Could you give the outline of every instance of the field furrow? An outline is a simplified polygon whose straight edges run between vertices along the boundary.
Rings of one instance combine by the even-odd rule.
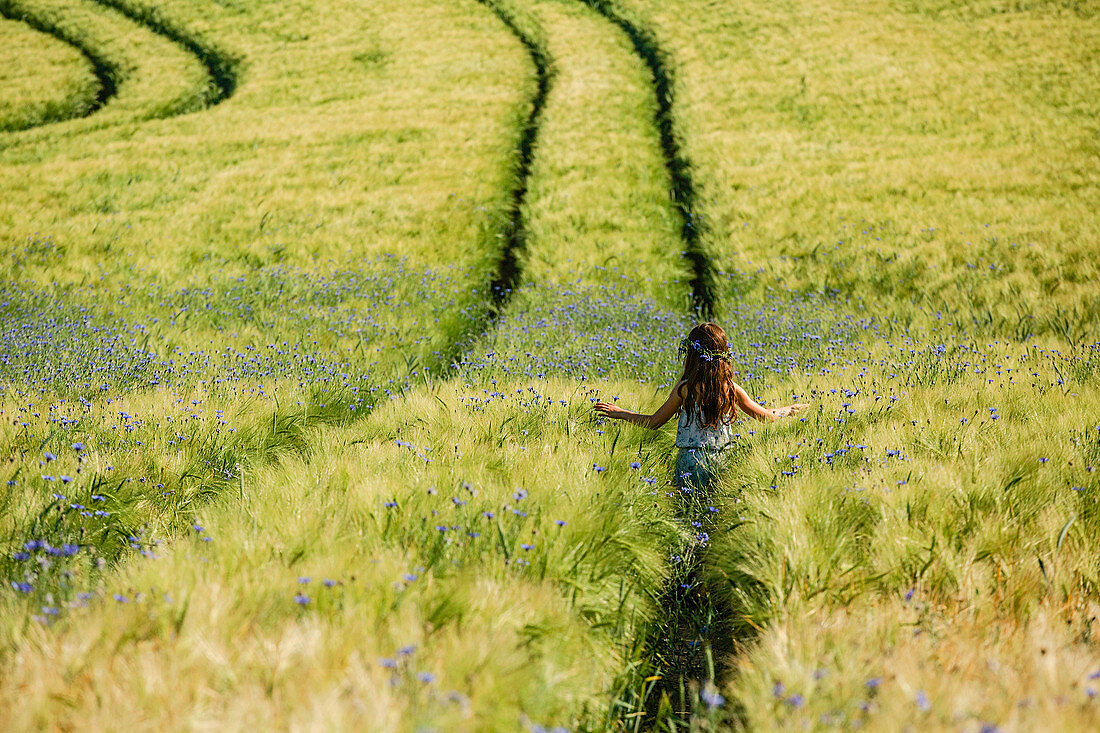
[[[370,186],[339,180],[351,198],[388,185],[388,197],[398,192],[392,163],[403,164],[411,192],[426,178],[445,189],[389,221],[359,206],[338,237],[363,242],[363,251],[345,251],[342,268],[313,273],[290,267],[250,268],[254,278],[216,276],[225,260],[202,273],[201,258],[172,259],[202,235],[154,210],[175,205],[173,199],[154,199],[147,218],[132,197],[195,187],[179,181],[184,165],[203,172],[212,162],[210,148],[193,149],[185,139],[166,162],[146,137],[121,146],[105,132],[51,151],[58,194],[43,208],[44,230],[10,251],[4,307],[5,331],[5,412],[26,416],[9,427],[7,443],[15,455],[30,460],[38,450],[58,451],[78,433],[99,452],[85,475],[54,477],[67,492],[108,497],[73,524],[60,520],[50,482],[15,465],[10,475],[4,530],[13,546],[41,536],[59,546],[70,540],[97,545],[98,562],[111,564],[128,552],[131,536],[168,536],[184,526],[188,516],[239,478],[241,465],[258,466],[288,453],[308,451],[305,432],[318,422],[347,421],[403,389],[486,307],[487,263],[495,261],[496,207],[509,171],[513,111],[522,105],[523,86],[509,81],[517,59],[507,44],[487,58],[473,39],[496,32],[491,15],[429,6],[414,28],[383,22],[386,29],[440,50],[439,67],[415,73],[424,56],[350,25],[314,43],[344,59],[340,66],[323,57],[312,61],[347,83],[325,118],[277,116],[285,129],[269,134],[263,160],[287,133],[326,129],[330,157],[318,161],[319,144],[305,161],[283,161],[295,176],[279,177],[254,168],[263,186],[272,181],[285,192],[298,190],[324,166],[372,176]],[[74,232],[74,197],[113,195],[117,171],[127,176],[129,201],[114,213],[121,221],[98,247]],[[252,88],[231,120],[175,119],[159,123],[193,129],[209,125],[247,135],[247,149],[257,150],[253,122],[270,117]],[[49,291],[26,286],[58,257],[65,257],[79,279],[82,264],[99,275],[91,286],[60,283]],[[388,166],[365,165],[348,152],[369,153],[370,140],[406,140],[414,144]],[[305,91],[281,72],[287,60],[268,56],[269,67],[250,65],[256,85],[281,84],[287,94]],[[194,287],[131,283],[133,273],[191,269]],[[381,92],[387,73],[411,95],[402,105],[381,105],[363,91]],[[238,196],[234,216],[258,191],[239,184],[200,204],[206,218],[230,189]],[[119,239],[134,229],[135,218],[144,218],[147,255],[131,259],[137,250]],[[452,262],[435,270],[424,267],[442,234],[453,249]],[[408,125],[431,108],[445,120],[428,134]],[[236,157],[223,157],[223,175],[249,176],[249,167]],[[51,588],[44,578],[35,591],[57,599],[77,590],[72,584]],[[9,151],[4,173],[14,179],[21,150]],[[259,222],[278,232],[270,216],[278,210],[278,192]],[[440,84],[454,89],[455,102],[435,99]],[[101,208],[87,217],[94,234],[104,223]],[[40,193],[34,186],[12,187],[14,198]],[[276,242],[260,251],[280,261],[281,246]],[[390,241],[369,241],[388,225]],[[451,83],[436,78],[441,68],[450,69]],[[160,461],[146,452],[154,445],[164,450]],[[437,171],[452,162],[450,180]],[[234,335],[228,342],[222,335],[230,322]],[[349,142],[368,142],[365,149],[348,148]],[[396,254],[419,261],[415,270]],[[186,404],[187,418],[170,414]],[[111,150],[103,161],[97,143]],[[425,322],[419,334],[406,325]],[[467,178],[479,165],[484,177]],[[126,258],[102,257],[114,249]],[[7,221],[17,221],[10,201]]]
[[[122,122],[130,123],[179,114],[201,108],[208,81],[205,71],[192,55],[173,43],[135,24],[124,16],[87,0],[5,0],[3,7],[6,17],[17,17],[79,49],[91,60],[101,85],[95,101],[81,114],[89,114],[100,109],[109,101],[109,113],[104,110],[91,119],[70,120],[59,130],[10,132],[0,135],[0,149],[37,144],[53,135],[72,135]]]
[[[740,297],[769,288],[831,289],[905,321],[915,312],[946,314],[993,334],[1043,335],[1075,341],[1094,333],[1100,314],[1088,284],[1095,279],[1089,253],[1097,237],[1098,173],[1084,161],[1096,156],[1099,40],[1093,8],[1064,14],[1056,3],[1042,3],[1002,14],[991,4],[904,2],[746,4],[735,8],[708,1],[615,0],[611,5],[648,26],[675,66],[676,125],[693,165],[699,201],[707,201],[705,247]]]
[[[606,0],[584,0],[584,2],[617,26],[629,37],[637,55],[649,69],[657,102],[654,117],[670,181],[671,196],[680,218],[680,232],[685,255],[691,263],[692,271],[691,287],[693,308],[705,316],[713,312],[716,301],[713,262],[701,243],[700,236],[707,224],[696,207],[696,187],[693,180],[692,167],[677,133],[673,109],[675,90],[671,71],[664,52],[649,29],[620,12],[615,4]]]
[[[49,30],[27,23],[14,14],[7,15],[8,6],[0,3],[0,16],[9,19],[0,22],[0,131],[8,132],[89,114],[101,105],[113,91],[107,69],[95,58],[82,49],[52,35]]]
[[[207,69],[212,87],[204,102],[207,107],[220,103],[232,95],[238,83],[238,66],[241,60],[231,56],[183,26],[165,19],[165,15],[155,6],[129,0],[94,0],[95,2],[118,11],[135,22],[145,26],[154,32],[174,42],[196,56]]]
[[[1094,729],[1100,720],[1100,546],[1100,306],[1092,291],[1100,188],[1096,167],[1100,44],[1092,2],[1006,5],[990,0],[809,0],[802,2],[668,0],[0,0],[0,45],[0,146],[0,710],[12,730],[246,728],[407,731],[614,731]],[[725,326],[735,378],[764,407],[810,402],[798,416],[760,424],[739,413],[715,483],[694,489],[677,482],[673,421],[657,432],[593,414],[596,400],[650,413],[682,376],[681,340],[701,316]]]

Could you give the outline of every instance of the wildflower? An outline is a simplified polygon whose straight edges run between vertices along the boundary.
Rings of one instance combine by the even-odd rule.
[[[882,677],[873,677],[865,682],[865,686],[869,689],[873,690],[878,688],[882,683]]]
[[[294,597],[294,602],[299,605],[306,605],[310,603],[310,597],[304,593],[298,592]]]
[[[563,520],[558,519],[560,520],[555,520],[555,524],[560,527],[563,527],[567,525],[567,521]]]
[[[636,461],[630,463],[630,468],[636,470],[641,468],[641,463]]]
[[[918,690],[914,701],[917,707],[922,711],[928,711],[931,707],[931,703],[923,690]]]
[[[700,698],[711,710],[722,706],[725,702],[725,698],[715,690],[708,687],[700,692]]]
[[[300,584],[307,584],[311,582],[311,577],[305,576],[301,576],[303,577],[298,577],[297,582]]]
[[[392,669],[397,667],[397,660],[390,658],[380,658],[378,661],[381,666],[385,668]]]
[[[427,684],[431,683],[435,681],[436,677],[435,675],[429,672],[421,672],[417,674],[417,679],[423,683]]]

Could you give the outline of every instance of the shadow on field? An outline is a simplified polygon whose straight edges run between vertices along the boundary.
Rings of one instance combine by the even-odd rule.
[[[709,534],[714,531],[730,531],[720,519],[715,504],[719,487],[708,486],[694,489],[680,489],[677,498],[677,519],[692,531],[679,555],[672,556],[674,570],[660,598],[662,613],[645,642],[648,674],[644,681],[635,730],[655,730],[706,729],[737,714],[727,706],[717,689],[729,672],[727,662],[739,648],[750,641],[751,627],[733,623],[732,609],[726,608],[721,591],[709,585],[716,580],[703,572],[704,558],[709,549]]]

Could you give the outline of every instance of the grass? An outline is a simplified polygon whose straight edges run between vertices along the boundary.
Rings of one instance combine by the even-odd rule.
[[[547,0],[288,5],[18,0],[2,8],[35,24],[20,37],[69,59],[57,79],[89,85],[86,57],[118,87],[90,115],[1,134],[0,399],[6,492],[0,496],[2,697],[16,728],[242,725],[263,718],[281,727],[636,730],[868,727],[1094,727],[1100,663],[1095,651],[1097,405],[1095,304],[1088,291],[1096,226],[1094,42],[1090,7],[884,3],[787,5]],[[599,396],[642,408],[658,402],[678,375],[674,347],[693,321],[702,265],[708,298],[729,333],[740,380],[763,402],[812,401],[816,409],[797,422],[744,426],[721,486],[704,497],[671,488],[672,437],[596,422],[587,405]],[[12,96],[19,115],[68,95],[40,85]],[[514,293],[490,293],[515,258]]]
[[[584,709],[598,718],[605,703],[600,694],[620,670],[631,630],[657,611],[648,592],[667,570],[663,551],[676,534],[645,476],[662,473],[668,456],[664,451],[615,449],[613,435],[594,443],[575,439],[590,420],[585,392],[573,382],[548,382],[550,396],[510,385],[496,398],[458,382],[421,390],[374,412],[365,423],[317,434],[309,460],[290,458],[241,478],[241,490],[198,512],[190,535],[123,566],[108,578],[104,594],[72,609],[51,629],[20,629],[17,654],[8,657],[7,691],[31,688],[40,696],[19,706],[21,725],[130,719],[131,696],[105,670],[123,666],[143,669],[140,695],[154,708],[133,711],[135,724],[157,709],[157,723],[173,727],[260,717],[292,723],[307,708],[311,720],[336,725],[378,724],[403,730],[427,723],[473,729],[504,729],[523,716],[539,723],[575,725]],[[93,721],[56,700],[65,696],[81,711],[97,699]],[[213,704],[200,702],[211,687],[223,692]],[[626,466],[631,457],[643,461],[641,471]],[[312,670],[305,686],[297,667]],[[597,459],[607,471],[593,471]]]
[[[675,3],[623,0],[615,4],[653,32],[673,63],[677,104],[676,128],[695,173],[708,231],[704,244],[723,270],[739,275],[750,286],[833,288],[904,319],[936,311],[981,319],[988,334],[1049,334],[1080,339],[1098,319],[1087,283],[1094,278],[1089,252],[1096,236],[1097,175],[1085,162],[1096,153],[1096,37],[1091,4],[1073,13],[1057,3],[1038,3],[1007,13],[991,4],[860,3],[746,4],[734,7],[712,2]]]
[[[115,11],[92,2],[21,0],[5,0],[3,9],[6,15],[25,18],[39,28],[79,49],[92,61],[103,90],[92,109],[111,101],[110,105],[97,114],[67,121],[63,126],[42,128],[0,138],[6,160],[18,159],[18,150],[38,150],[43,141],[83,133],[114,122],[134,123],[142,120],[177,115],[202,108],[208,79],[204,69],[193,57],[169,41],[134,23]],[[9,180],[5,183],[18,194],[11,197],[9,206],[16,207],[40,191],[29,191],[26,181]],[[53,147],[48,154],[55,157],[63,151]]]
[[[1098,434],[1094,418],[1098,393],[1094,379],[1064,378],[1073,360],[1057,353],[1005,344],[990,344],[987,348],[953,349],[944,356],[948,369],[922,383],[889,352],[856,362],[860,372],[830,379],[812,378],[797,386],[822,400],[816,414],[754,443],[741,454],[727,493],[735,528],[715,543],[707,563],[713,586],[746,634],[760,630],[739,661],[727,694],[741,703],[746,726],[791,727],[861,724],[886,730],[907,713],[931,728],[992,723],[1029,729],[1086,727],[1096,720],[1094,676],[1100,665],[1091,630],[1097,579],[1093,548]]]
[[[674,211],[668,203],[668,186],[656,132],[651,124],[656,102],[644,68],[637,62],[625,37],[588,9],[571,2],[530,3],[528,23],[541,31],[555,73],[540,132],[528,196],[527,216],[530,240],[523,271],[531,283],[598,282],[603,279],[628,278],[632,281],[631,289],[667,305],[684,309],[683,287],[669,286],[672,281],[687,279],[687,264],[682,257]],[[610,186],[601,171],[616,170],[615,184]]]
[[[90,62],[77,50],[47,35],[37,32],[23,22],[5,19],[0,25],[3,42],[0,83],[3,93],[0,103],[0,131],[16,130],[80,115],[95,104],[98,89]]]

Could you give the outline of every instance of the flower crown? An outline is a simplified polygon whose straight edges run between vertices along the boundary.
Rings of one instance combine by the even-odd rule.
[[[695,351],[703,361],[711,362],[716,359],[724,361],[732,365],[732,356],[728,348],[721,351],[713,351],[703,346],[699,340],[694,340],[690,341],[686,337],[680,341],[678,349],[678,355],[684,356],[688,353],[689,349]]]

